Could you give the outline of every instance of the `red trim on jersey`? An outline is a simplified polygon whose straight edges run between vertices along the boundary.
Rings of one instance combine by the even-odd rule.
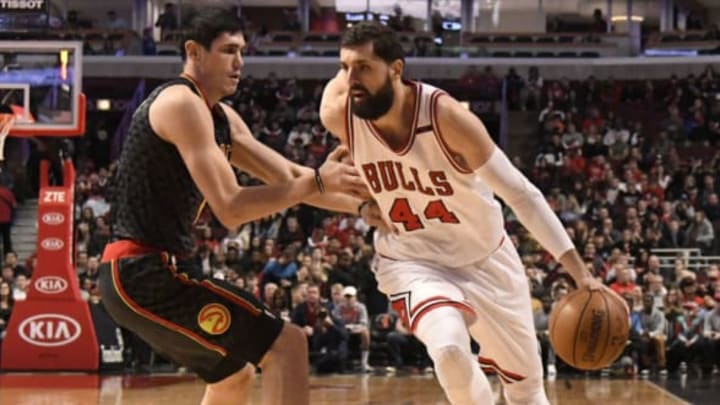
[[[397,150],[390,147],[381,133],[379,129],[375,126],[373,122],[369,120],[363,120],[370,131],[379,141],[389,149],[398,155],[402,156],[408,153],[414,143],[416,135],[416,128],[419,116],[420,109],[422,92],[422,85],[418,82],[409,81],[404,83],[411,85],[415,94],[415,102],[413,120],[411,124],[411,132],[407,143],[401,148]]]
[[[162,252],[160,250],[149,247],[132,240],[118,240],[120,241],[113,242],[106,245],[100,262],[107,262],[118,259],[141,256],[146,254]]]
[[[133,311],[139,315],[155,323],[168,329],[181,334],[210,350],[215,351],[224,357],[227,355],[227,352],[223,347],[213,344],[192,331],[163,318],[160,317],[145,309],[135,302],[126,292],[122,286],[119,275],[116,260],[111,260],[111,274],[114,288],[124,303]]]
[[[523,381],[526,377],[506,370],[498,366],[496,362],[492,359],[480,356],[478,356],[478,360],[481,365],[481,367],[494,369],[499,375],[512,382],[518,382]]]
[[[450,152],[450,150],[443,138],[440,128],[437,122],[437,100],[440,96],[447,95],[447,93],[441,90],[437,90],[432,94],[430,103],[431,117],[431,123],[433,127],[435,136],[441,149],[449,162],[458,172],[465,174],[471,174],[472,171],[462,167],[457,163]]]
[[[213,107],[209,103],[208,97],[207,96],[204,90],[195,78],[189,74],[185,73],[181,73],[180,76],[190,81],[198,91],[200,94],[200,96],[211,111],[212,111]]]
[[[354,144],[353,125],[352,120],[353,118],[351,110],[351,104],[348,96],[346,99],[345,114],[345,124],[346,132],[348,139],[348,145],[350,152],[351,158],[355,159],[354,158]]]

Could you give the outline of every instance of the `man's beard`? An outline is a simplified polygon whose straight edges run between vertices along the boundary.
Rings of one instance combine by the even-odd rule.
[[[361,100],[357,100],[351,96],[350,100],[353,113],[361,119],[370,120],[375,120],[381,117],[388,112],[392,105],[394,100],[394,90],[389,75],[383,85],[374,95],[361,86],[352,87],[351,92],[354,90],[362,90],[365,94]]]

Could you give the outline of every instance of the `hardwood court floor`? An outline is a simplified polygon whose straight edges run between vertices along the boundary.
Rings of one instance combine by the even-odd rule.
[[[145,376],[114,376],[39,374],[0,374],[0,405],[88,405],[92,404],[111,405],[151,405],[158,404],[185,405],[198,404],[203,392],[203,383],[192,376],[159,375]],[[311,405],[317,404],[430,405],[447,404],[440,388],[433,376],[384,377],[380,376],[343,375],[311,378]],[[620,404],[665,405],[688,404],[654,384],[644,380],[573,379],[545,383],[551,404],[571,405],[578,404]],[[260,403],[259,382],[252,393],[252,403]],[[498,394],[499,384],[495,378],[491,378],[494,391]]]

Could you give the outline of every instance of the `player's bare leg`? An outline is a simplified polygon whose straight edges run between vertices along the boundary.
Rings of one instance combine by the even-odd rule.
[[[281,332],[260,364],[262,371],[262,385],[263,403],[270,405],[302,405],[309,404],[309,359],[306,336],[299,327],[285,322]]]
[[[252,364],[247,364],[244,368],[217,383],[209,384],[206,387],[205,393],[200,405],[226,405],[242,403],[247,403],[250,391],[254,380],[255,368]]]

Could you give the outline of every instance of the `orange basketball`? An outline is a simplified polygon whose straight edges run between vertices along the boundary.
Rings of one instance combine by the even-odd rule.
[[[585,370],[595,370],[610,366],[620,355],[624,350],[629,334],[629,317],[621,297],[608,290],[590,291],[586,289],[580,289],[569,293],[556,304],[550,315],[548,328],[550,340],[557,355],[565,362],[575,368]]]

